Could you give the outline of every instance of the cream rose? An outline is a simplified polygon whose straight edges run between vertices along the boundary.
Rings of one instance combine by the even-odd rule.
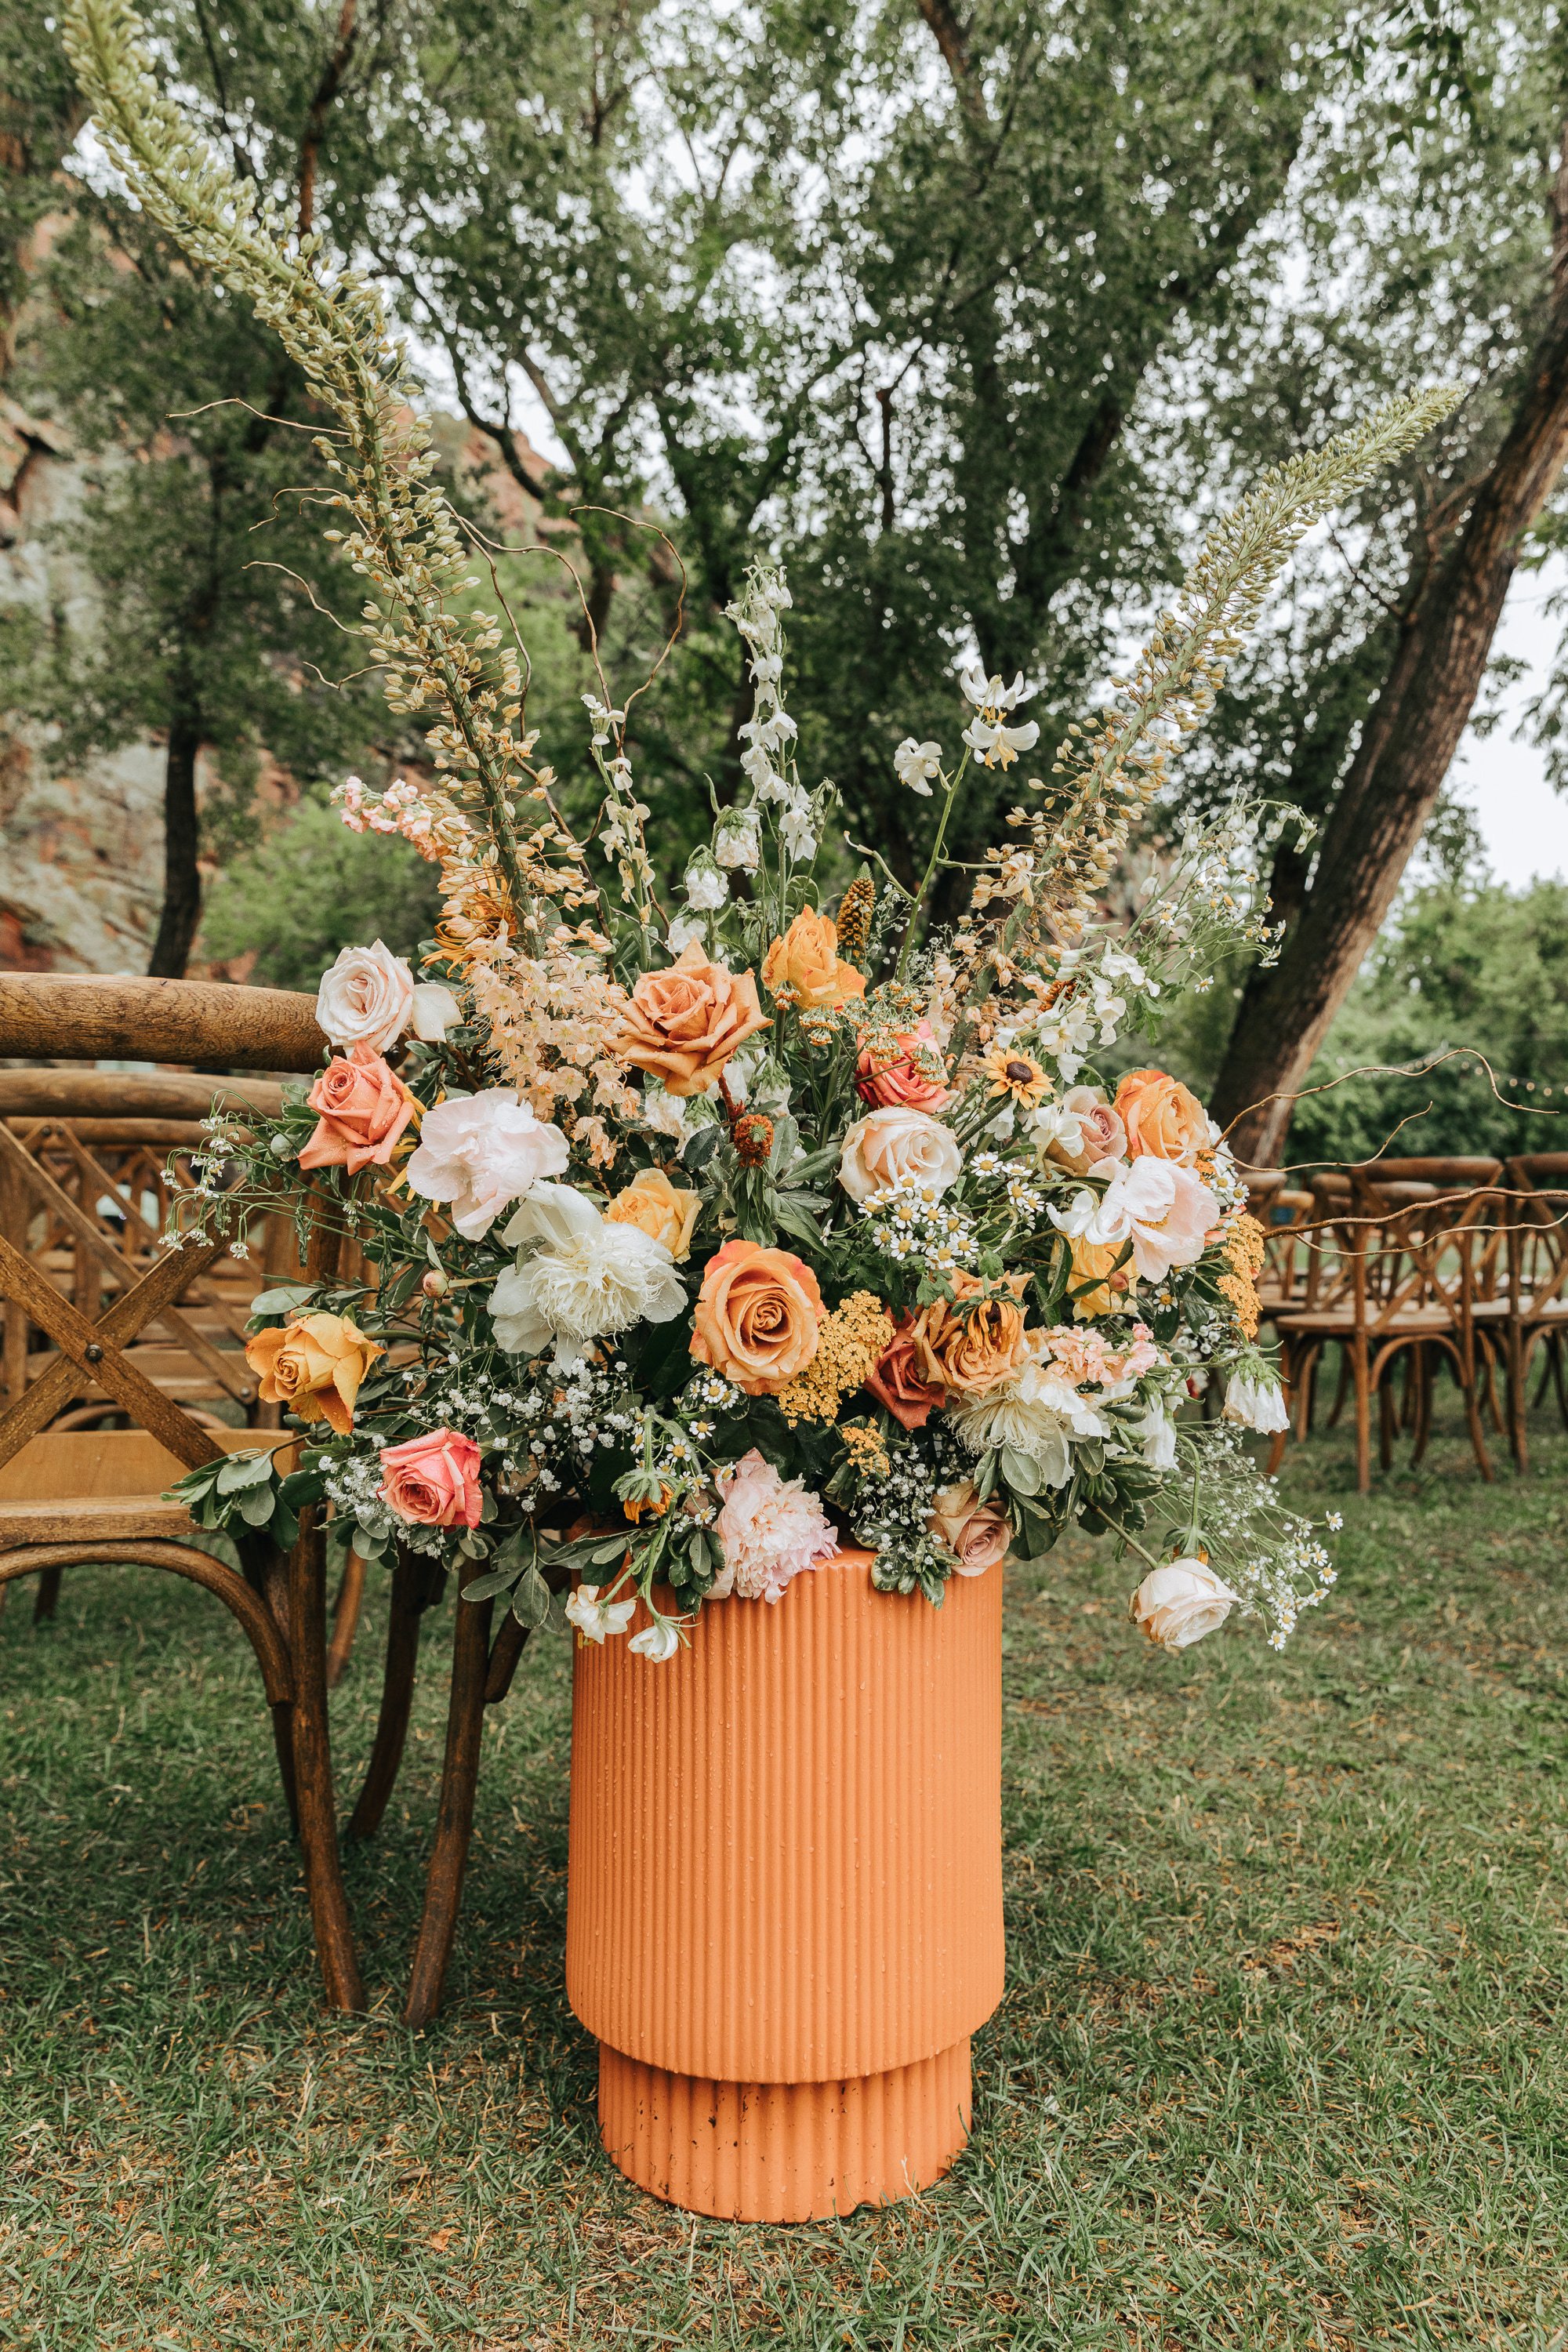
[[[676,1263],[684,1263],[689,1255],[692,1234],[700,1204],[700,1193],[675,1186],[664,1171],[656,1169],[641,1173],[611,1202],[603,1213],[608,1222],[632,1225],[667,1247]]]
[[[877,1109],[851,1126],[844,1137],[838,1181],[852,1198],[862,1205],[875,1194],[908,1183],[934,1193],[945,1192],[963,1172],[963,1153],[952,1131],[926,1112],[900,1106]]]
[[[1133,1594],[1129,1614],[1155,1645],[1174,1652],[1192,1644],[1218,1627],[1240,1597],[1199,1559],[1185,1556],[1150,1571]]]
[[[347,1050],[360,1045],[375,1054],[383,1054],[409,1027],[415,1006],[415,984],[409,965],[377,940],[371,947],[344,948],[319,982],[316,1022],[331,1043]]]
[[[1010,1525],[1005,1513],[994,1502],[982,1503],[973,1482],[967,1480],[938,1489],[927,1527],[953,1556],[955,1573],[975,1577],[1005,1561],[1010,1538]]]

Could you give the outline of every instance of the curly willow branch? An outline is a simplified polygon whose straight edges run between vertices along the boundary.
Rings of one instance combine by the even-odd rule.
[[[286,219],[271,199],[237,178],[162,91],[139,17],[126,0],[68,0],[62,37],[106,150],[136,205],[195,262],[245,299],[278,337],[343,431],[317,438],[318,452],[341,483],[331,501],[351,521],[347,531],[329,533],[380,600],[363,606],[363,635],[387,672],[386,698],[394,711],[433,719],[427,736],[436,761],[471,804],[483,810],[489,851],[520,929],[538,930],[552,875],[516,831],[514,803],[531,782],[519,727],[521,697],[518,658],[491,614],[451,610],[452,599],[480,583],[463,571],[468,560],[448,501],[429,481],[435,460],[401,344],[392,340],[376,289],[348,269],[329,282],[319,275],[323,242],[312,234],[291,245]]]

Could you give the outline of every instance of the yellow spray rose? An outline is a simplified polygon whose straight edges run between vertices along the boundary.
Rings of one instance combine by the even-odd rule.
[[[683,1263],[689,1256],[692,1234],[700,1202],[700,1193],[676,1187],[662,1170],[652,1170],[640,1174],[611,1202],[604,1213],[607,1221],[630,1224],[666,1245],[676,1263]]]
[[[806,908],[797,915],[782,938],[775,939],[766,952],[763,971],[763,983],[776,1000],[786,994],[804,1008],[827,1008],[842,1005],[848,998],[864,996],[865,976],[837,955],[837,929],[832,919]]]

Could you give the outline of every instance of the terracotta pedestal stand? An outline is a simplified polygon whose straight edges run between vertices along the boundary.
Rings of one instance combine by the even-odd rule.
[[[950,1583],[944,1607],[873,1591],[868,1554],[850,1552],[794,1581],[780,1604],[729,1601],[701,1610],[689,1648],[662,1666],[629,1654],[624,1637],[575,1653],[566,1988],[574,2012],[600,2042],[599,2122],[607,2152],[630,2179],[669,2202],[721,2218],[777,2222],[826,2217],[910,2194],[938,2179],[965,2144],[970,2116],[970,2037],[1000,2000],[1004,1962],[1000,1871],[1000,1570]]]

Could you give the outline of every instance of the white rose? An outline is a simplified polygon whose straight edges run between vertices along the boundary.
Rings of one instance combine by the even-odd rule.
[[[590,1201],[569,1186],[551,1182],[535,1185],[504,1231],[509,1245],[537,1244],[533,1253],[499,1278],[488,1302],[499,1341],[505,1352],[532,1357],[553,1340],[556,1358],[564,1364],[581,1360],[588,1342],[643,1321],[668,1322],[685,1310],[688,1297],[668,1246],[631,1224],[607,1222]]]
[[[453,991],[441,983],[416,983],[413,990],[412,1009],[412,1033],[417,1040],[426,1043],[440,1042],[449,1028],[461,1023],[463,1017],[462,1005]]]
[[[1289,1412],[1281,1385],[1258,1378],[1233,1372],[1227,1380],[1222,1417],[1262,1433],[1276,1433],[1289,1428]]]
[[[1133,1595],[1129,1613],[1155,1644],[1170,1651],[1181,1650],[1217,1629],[1240,1597],[1198,1559],[1185,1556],[1150,1571]]]
[[[377,940],[371,948],[345,947],[320,981],[315,1017],[320,1027],[333,1045],[349,1050],[357,1045],[381,1055],[407,1028],[414,1010],[415,985],[409,965]]]
[[[566,1139],[558,1129],[541,1120],[508,1089],[489,1088],[471,1097],[452,1097],[423,1114],[419,1144],[406,1165],[408,1186],[420,1196],[451,1205],[454,1225],[466,1239],[481,1240],[502,1210],[542,1179],[563,1172],[569,1157]]]
[[[963,1166],[962,1150],[952,1130],[926,1112],[901,1107],[889,1107],[873,1111],[848,1129],[842,1146],[839,1181],[853,1199],[862,1205],[875,1194],[906,1183],[934,1193],[945,1192],[959,1177]]]

